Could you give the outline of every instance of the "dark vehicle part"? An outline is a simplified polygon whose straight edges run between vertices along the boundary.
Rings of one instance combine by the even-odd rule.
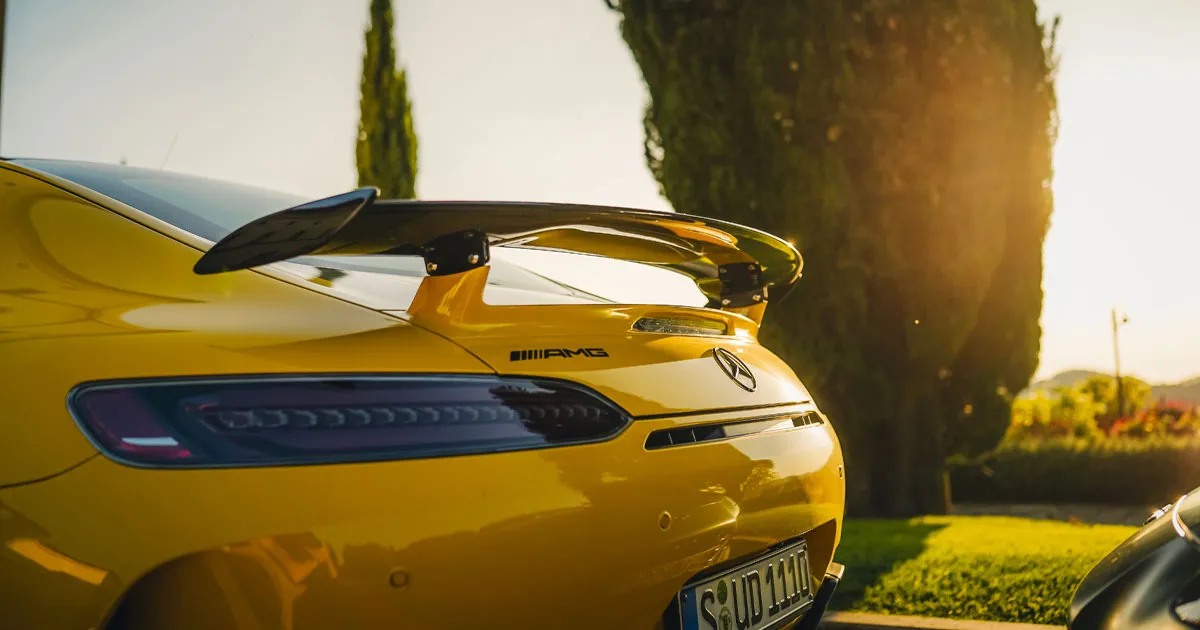
[[[1157,510],[1139,531],[1116,548],[1090,571],[1077,588],[1070,605],[1069,629],[1076,630],[1120,628],[1137,629],[1200,628],[1200,540],[1195,531],[1200,523],[1200,492],[1194,491],[1175,502],[1168,510]]]

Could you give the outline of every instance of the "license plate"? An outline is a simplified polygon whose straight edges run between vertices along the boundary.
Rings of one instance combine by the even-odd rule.
[[[779,627],[798,618],[813,604],[813,587],[808,560],[806,543],[802,541],[778,551],[688,587],[680,592],[680,607],[684,630],[763,630]]]

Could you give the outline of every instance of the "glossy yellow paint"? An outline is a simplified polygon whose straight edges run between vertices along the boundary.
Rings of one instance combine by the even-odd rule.
[[[203,277],[190,273],[201,252],[67,192],[13,171],[0,169],[0,398],[6,401],[6,417],[0,429],[0,487],[54,475],[96,454],[66,412],[64,394],[79,383],[94,380],[181,374],[216,374],[343,371],[376,372],[423,371],[492,372],[458,346],[403,321],[253,273]],[[403,362],[396,351],[423,357],[421,363]]]
[[[425,278],[407,313],[396,313],[417,325],[449,337],[504,374],[566,378],[588,384],[637,416],[656,415],[735,407],[755,407],[806,402],[811,398],[788,366],[756,342],[758,326],[754,320],[733,313],[704,309],[601,305],[493,306],[485,304],[482,296],[488,272],[486,267],[453,276]],[[728,334],[720,336],[674,336],[633,331],[637,319],[654,316],[701,317],[727,323]],[[756,367],[757,389],[749,393],[732,382],[714,364],[711,351],[716,347],[728,348]],[[607,357],[510,361],[512,350],[543,348],[574,349],[596,347],[606,350]]]
[[[235,628],[239,629],[523,627],[654,628],[678,589],[697,573],[732,564],[799,535],[808,539],[814,577],[820,580],[838,542],[844,499],[841,448],[830,424],[657,451],[643,447],[650,432],[664,428],[786,414],[816,408],[788,367],[756,343],[754,318],[706,310],[632,306],[489,307],[479,297],[486,270],[426,280],[408,313],[377,312],[274,268],[206,277],[190,273],[205,243],[85,190],[0,163],[0,398],[7,404],[0,420],[0,628]],[[127,467],[98,454],[65,410],[66,392],[83,381],[149,376],[308,372],[423,372],[523,374],[569,378],[604,393],[639,419],[611,442],[524,452],[377,463],[243,469],[158,470]],[[720,337],[683,337],[633,332],[630,327],[640,316],[675,314],[726,321],[731,333]],[[737,388],[716,366],[710,354],[718,346],[735,351],[754,369],[759,385],[753,393]],[[536,347],[604,347],[607,358],[510,362],[510,351]]]

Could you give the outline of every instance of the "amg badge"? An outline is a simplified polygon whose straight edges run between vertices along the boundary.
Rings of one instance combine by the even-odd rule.
[[[516,361],[536,359],[585,357],[590,358],[602,358],[610,356],[605,349],[599,348],[580,348],[576,349],[562,348],[547,348],[545,349],[516,350],[510,351],[510,361]]]

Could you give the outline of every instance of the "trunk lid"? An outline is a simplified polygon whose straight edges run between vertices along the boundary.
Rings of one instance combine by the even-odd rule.
[[[806,402],[811,398],[786,364],[756,342],[758,324],[752,318],[736,313],[685,305],[620,304],[493,259],[493,265],[453,276],[423,277],[420,258],[373,260],[363,264],[324,259],[308,264],[285,263],[277,267],[317,290],[396,316],[458,344],[500,374],[568,379],[594,388],[636,416],[658,416],[726,408],[754,408]],[[717,362],[716,348],[725,349],[741,360],[750,375],[738,375],[741,385]],[[679,334],[678,326],[694,326],[693,334]],[[675,325],[675,333],[663,327]]]
[[[402,318],[457,343],[501,374],[565,378],[594,387],[636,416],[660,416],[718,409],[763,408],[811,400],[789,367],[755,341],[768,298],[781,297],[799,277],[803,262],[791,243],[745,226],[681,214],[561,204],[466,202],[377,201],[375,189],[361,189],[261,217],[234,230],[210,248],[194,268],[201,275],[272,265],[336,295]],[[678,301],[673,305],[625,304],[551,279],[492,255],[503,247],[569,254],[576,260],[599,257],[623,261],[690,282],[692,307]]]
[[[487,304],[482,298],[490,269],[482,268],[453,276],[425,277],[408,311],[394,313],[459,344],[501,374],[563,378],[586,384],[612,399],[638,417],[684,414],[705,410],[760,408],[811,401],[811,397],[786,363],[756,342],[757,321],[739,314],[700,308],[585,303],[530,306],[499,306]],[[692,327],[683,335],[678,329]]]

